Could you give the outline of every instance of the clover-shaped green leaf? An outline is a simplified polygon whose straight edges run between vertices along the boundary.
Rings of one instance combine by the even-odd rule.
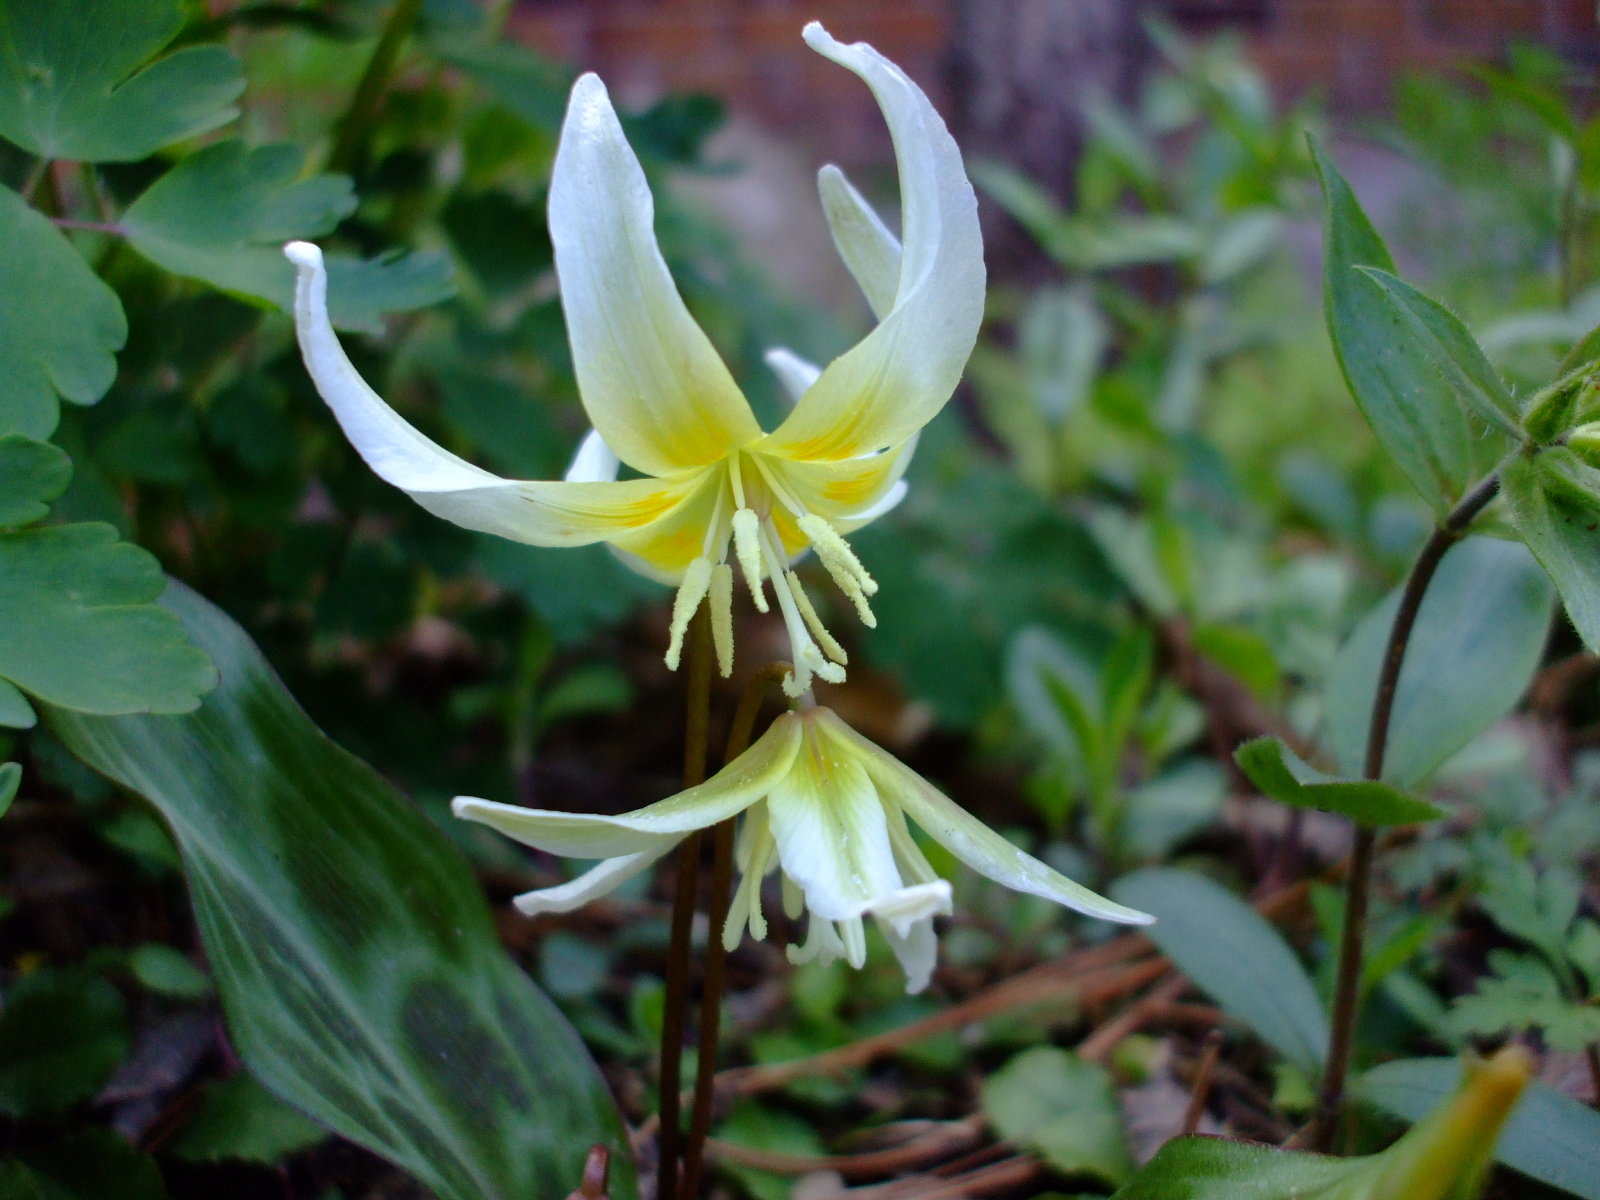
[[[0,526],[24,525],[41,519],[48,513],[48,502],[59,496],[70,482],[72,470],[70,458],[61,449],[48,443],[13,434],[0,436]]]
[[[93,404],[105,393],[116,375],[115,355],[126,339],[127,323],[116,294],[98,278],[64,236],[45,217],[29,208],[17,194],[0,186],[0,365],[0,435],[17,433],[44,439],[54,430],[58,417],[58,395],[78,404]]]
[[[0,533],[0,675],[33,695],[60,706],[98,714],[190,712],[215,682],[215,671],[206,655],[189,643],[176,617],[154,604],[167,584],[156,559],[130,543],[120,542],[114,528],[97,522]]]
[[[176,141],[211,130],[236,118],[238,110],[232,103],[246,86],[238,61],[228,49],[215,45],[188,46],[150,62],[183,29],[184,7],[173,0],[0,0],[0,135],[44,158],[90,161],[137,161]]]
[[[304,152],[284,143],[249,150],[241,141],[232,140],[212,145],[186,158],[158,180],[128,208],[119,224],[142,255],[168,270],[289,309],[293,302],[295,272],[281,252],[284,241],[316,237],[331,231],[357,205],[348,177],[326,174],[300,180]],[[367,261],[329,257],[329,299],[334,322],[344,329],[374,329],[382,313],[424,306],[451,295],[449,259],[439,254],[415,254]]]

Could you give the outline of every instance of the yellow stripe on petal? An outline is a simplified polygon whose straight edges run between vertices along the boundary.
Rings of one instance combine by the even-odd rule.
[[[662,475],[709,464],[762,432],[727,368],[686,307],[671,278],[655,238],[653,201],[644,172],[626,140],[603,83],[592,74],[579,78],[572,91],[551,179],[547,217],[581,400],[596,430],[622,460],[645,474]]]
[[[879,454],[833,462],[802,461],[766,456],[764,462],[806,509],[838,523],[869,509],[887,494],[901,478],[911,460],[918,439],[915,435],[903,443]]]

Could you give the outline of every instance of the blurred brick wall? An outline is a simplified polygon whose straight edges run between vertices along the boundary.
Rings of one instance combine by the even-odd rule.
[[[943,68],[951,21],[946,0],[519,0],[510,19],[513,34],[569,62],[602,72],[621,98],[643,102],[674,88],[710,91],[771,128],[804,135],[810,126],[855,133],[863,143],[841,145],[831,136],[832,152],[846,160],[869,160],[881,152],[880,134],[866,90],[842,84],[837,71],[806,49],[797,34],[806,21],[819,18],[841,40],[867,40],[900,64],[942,105]],[[1514,39],[1535,39],[1583,62],[1600,58],[1594,0],[1154,0],[1153,6],[1197,33],[1232,28],[1248,35],[1262,64],[1284,96],[1319,86],[1342,111],[1374,111],[1386,105],[1395,75],[1409,67],[1432,67],[1497,54]]]

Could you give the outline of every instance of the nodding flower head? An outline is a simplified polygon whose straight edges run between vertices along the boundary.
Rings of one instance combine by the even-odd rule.
[[[510,481],[480,469],[432,442],[391,410],[350,365],[328,320],[322,254],[310,243],[291,243],[284,251],[298,269],[295,315],[305,365],[351,442],[375,471],[431,512],[461,525],[542,547],[608,542],[636,571],[677,585],[667,663],[676,668],[689,620],[708,603],[721,673],[731,673],[733,562],[737,562],[758,609],[767,612],[769,584],[793,644],[793,696],[805,692],[813,675],[842,681],[847,656],[822,624],[791,565],[811,549],[867,625],[874,624],[869,601],[877,587],[844,538],[897,504],[919,431],[949,399],[975,341],[982,315],[985,280],[975,198],[954,142],[926,96],[900,69],[865,44],[842,45],[813,22],[803,33],[811,48],[861,77],[873,91],[889,124],[899,165],[902,239],[897,239],[836,167],[823,167],[818,186],[835,243],[879,320],[872,333],[821,369],[779,348],[767,360],[795,403],[778,429],[764,433],[731,375],[679,296],[654,237],[652,195],[599,77],[587,73],[573,87],[549,186],[549,228],[580,396],[592,426],[564,481]],[[618,480],[622,463],[640,477]]]
[[[793,919],[810,912],[806,940],[787,949],[792,962],[842,957],[858,968],[866,959],[864,917],[873,916],[904,967],[909,992],[921,991],[930,979],[937,953],[933,917],[951,912],[951,887],[928,863],[910,829],[912,823],[968,866],[999,883],[1108,921],[1145,925],[1152,918],[1099,896],[1012,845],[879,747],[863,738],[826,707],[813,706],[781,715],[753,746],[707,782],[633,813],[613,817],[543,811],[464,797],[454,800],[456,816],[483,823],[523,843],[562,856],[604,860],[569,883],[520,895],[514,903],[527,914],[568,911],[610,891],[666,854],[687,834],[743,813],[735,860],[742,874],[723,934],[730,950],[748,929],[757,940],[767,935],[760,885],[769,872],[780,873],[784,911]]]

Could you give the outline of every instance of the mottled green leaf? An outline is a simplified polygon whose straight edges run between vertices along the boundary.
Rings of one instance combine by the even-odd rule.
[[[279,1099],[247,1073],[242,1072],[229,1079],[208,1083],[202,1090],[198,1105],[171,1146],[171,1155],[182,1160],[206,1162],[232,1160],[277,1164],[291,1155],[327,1140],[328,1132]]]
[[[1600,496],[1588,497],[1560,485],[1560,476],[1571,452],[1561,449],[1542,452],[1537,458],[1519,457],[1507,465],[1502,477],[1502,490],[1519,532],[1557,586],[1570,619],[1589,648],[1600,649]]]
[[[69,456],[57,446],[15,434],[0,436],[0,527],[26,524],[42,519],[48,512],[48,503],[61,495],[71,480],[72,466]]]
[[[1500,1162],[1539,1181],[1589,1200],[1600,1200],[1600,1113],[1544,1084],[1532,1081],[1503,1129],[1494,1154]],[[1463,1065],[1454,1058],[1425,1058],[1388,1062],[1365,1073],[1354,1089],[1357,1096],[1409,1121],[1418,1121],[1444,1101],[1459,1085]]]
[[[1400,788],[1409,788],[1510,711],[1522,696],[1542,656],[1547,638],[1554,595],[1547,578],[1523,546],[1485,537],[1471,537],[1447,552],[1423,599],[1401,671],[1389,729],[1382,778]],[[1335,761],[1344,777],[1362,776],[1370,715],[1382,659],[1399,601],[1398,589],[1364,617],[1337,656],[1328,684],[1326,706],[1327,733]]]
[[[1155,915],[1157,922],[1144,931],[1186,976],[1265,1041],[1309,1073],[1317,1071],[1326,1053],[1328,1024],[1317,994],[1302,964],[1275,929],[1245,901],[1206,877],[1178,869],[1150,868],[1123,877],[1111,890],[1116,901]]]
[[[56,971],[45,968],[17,980],[4,993],[4,1014],[0,1018],[0,1112],[17,1118],[60,1111],[93,1095],[107,1080],[131,1048],[127,1017],[121,994],[101,977],[81,971]]]
[[[0,533],[0,676],[49,703],[96,713],[181,712],[192,710],[217,677],[205,655],[188,642],[177,619],[153,603],[167,585],[158,563],[148,552],[120,540],[110,525],[87,523]]]
[[[171,0],[0,0],[0,134],[42,158],[93,161],[137,161],[176,141],[213,129],[239,115],[232,103],[246,87],[239,63],[230,51],[219,45],[188,45],[152,63],[148,61],[174,39],[186,22],[183,5]]]
[[[1465,414],[1439,370],[1408,331],[1374,279],[1355,268],[1367,266],[1393,272],[1394,262],[1346,182],[1313,139],[1311,148],[1322,181],[1325,207],[1323,293],[1329,332],[1349,389],[1383,445],[1424,499],[1441,514],[1463,493],[1472,469],[1471,436]]]
[[[41,440],[54,432],[58,418],[58,396],[81,405],[95,404],[110,386],[116,374],[115,355],[126,339],[127,325],[118,297],[98,278],[64,236],[45,217],[29,208],[17,194],[0,186],[0,364],[0,434],[21,434]]]
[[[199,596],[175,584],[163,600],[220,667],[223,682],[192,716],[93,718],[51,707],[45,714],[51,728],[78,757],[156,804],[179,840],[203,942],[236,1048],[257,1079],[323,1125],[403,1166],[443,1200],[516,1200],[563,1197],[577,1184],[588,1145],[602,1141],[612,1149],[611,1195],[621,1200],[635,1194],[626,1134],[597,1071],[567,1023],[501,950],[479,889],[464,861],[440,832],[369,768],[326,739],[295,704],[241,629]]]
[[[1446,810],[1414,798],[1387,783],[1355,779],[1342,779],[1325,774],[1305,763],[1276,737],[1260,737],[1239,747],[1234,756],[1241,769],[1265,794],[1293,806],[1341,814],[1369,826],[1408,824],[1429,821],[1447,815]]]
[[[1519,406],[1462,321],[1446,307],[1388,271],[1373,266],[1357,266],[1357,270],[1377,283],[1394,312],[1401,317],[1402,325],[1454,391],[1464,405],[1489,424],[1514,437],[1520,436]]]
[[[1134,1168],[1123,1126],[1122,1115],[1109,1073],[1102,1067],[1058,1047],[1042,1046],[1022,1052],[983,1083],[981,1109],[1000,1138],[1035,1149],[1056,1169],[1068,1175],[1090,1175],[1114,1186],[1127,1180]]]

